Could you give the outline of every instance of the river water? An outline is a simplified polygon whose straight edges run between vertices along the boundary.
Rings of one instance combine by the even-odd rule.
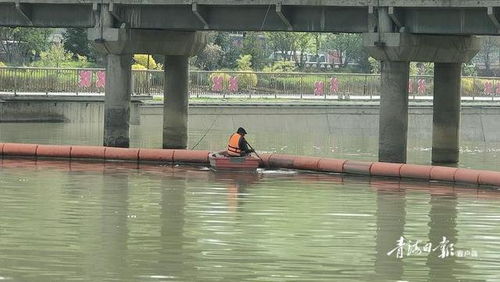
[[[260,170],[258,174],[215,173],[204,167],[138,164],[115,162],[78,162],[20,159],[3,159],[0,163],[0,280],[23,281],[384,281],[496,281],[500,279],[500,218],[499,214],[500,194],[496,190],[447,184],[288,171]],[[305,127],[291,134],[286,129],[269,132],[249,132],[249,141],[260,151],[366,160],[377,160],[377,136],[364,132],[348,132],[344,134],[312,131]],[[103,126],[96,124],[60,123],[40,124],[0,124],[0,141],[48,144],[101,144]],[[498,169],[498,144],[474,143],[461,144],[461,167]],[[131,128],[131,146],[161,147],[161,123],[157,118],[145,117],[140,125]],[[189,148],[217,150],[222,147],[231,131],[219,129],[207,131],[192,124]],[[409,141],[409,162],[426,164],[430,158],[430,140],[414,138]]]

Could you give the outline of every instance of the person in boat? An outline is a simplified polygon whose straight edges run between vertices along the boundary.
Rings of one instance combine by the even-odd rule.
[[[228,145],[227,148],[227,152],[230,157],[237,157],[249,155],[251,153],[255,151],[249,147],[247,140],[246,142],[245,136],[247,133],[245,129],[241,127],[239,127],[236,133],[233,133],[229,139]]]

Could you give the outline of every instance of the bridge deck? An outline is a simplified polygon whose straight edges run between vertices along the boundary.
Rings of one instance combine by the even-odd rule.
[[[376,7],[390,7],[389,13],[395,25],[412,33],[429,34],[477,34],[500,35],[500,1],[496,0],[397,0],[283,0],[278,2],[267,0],[198,0],[194,1],[178,0],[112,0],[0,0],[0,26],[69,27],[93,27],[96,23],[95,15],[99,13],[101,3],[110,5],[110,11],[115,19],[115,26],[119,28],[124,22],[129,28],[144,29],[192,30],[305,31],[320,32],[367,32],[372,31],[376,17]]]

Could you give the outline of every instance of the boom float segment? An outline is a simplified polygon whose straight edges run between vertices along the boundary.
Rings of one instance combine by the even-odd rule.
[[[346,173],[358,175],[379,176],[433,180],[480,185],[496,186],[500,188],[500,172],[447,167],[377,162],[352,161],[340,159],[274,154],[260,154],[260,167],[287,168],[302,170],[325,172]],[[9,143],[0,143],[0,155],[10,157],[49,158],[86,159],[109,161],[118,160],[136,162],[193,163],[206,165],[210,164],[208,158],[210,151],[204,150],[182,150],[160,149],[125,148],[94,146],[42,145],[34,144]]]

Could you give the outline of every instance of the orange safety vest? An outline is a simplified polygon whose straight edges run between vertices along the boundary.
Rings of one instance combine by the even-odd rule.
[[[243,137],[239,134],[237,133],[233,133],[229,139],[229,140],[227,148],[227,153],[228,151],[229,156],[241,156],[241,150],[239,146],[240,139]]]

